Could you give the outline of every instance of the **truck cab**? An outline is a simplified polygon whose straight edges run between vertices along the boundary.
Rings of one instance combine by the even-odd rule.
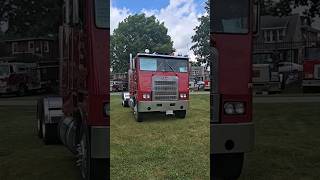
[[[244,154],[251,151],[254,145],[254,123],[252,120],[252,60],[253,38],[259,31],[259,0],[210,0],[210,33],[211,59],[210,68],[211,85],[210,96],[210,157],[211,179],[238,179],[241,173],[244,159]]]
[[[281,90],[282,80],[283,76],[279,72],[279,68],[278,64],[279,59],[275,56],[275,53],[269,52],[267,53],[257,53],[253,54],[253,63],[252,67],[253,71],[252,73],[253,91],[258,93],[259,92],[264,92],[269,93],[280,92]]]
[[[27,91],[32,90],[36,90],[41,88],[40,76],[40,72],[35,63],[31,63],[11,62],[4,62],[0,63],[0,94],[5,94],[14,93],[18,95],[18,96],[22,96],[26,94]]]
[[[136,120],[140,122],[143,121],[143,117],[146,113],[157,112],[164,112],[167,114],[174,114],[179,118],[185,118],[189,102],[189,80],[188,57],[166,55],[142,53],[138,53],[135,58],[130,60],[129,81],[130,100],[129,105],[133,110]]]
[[[303,64],[303,82],[302,84],[304,93],[305,92],[310,92],[308,91],[312,88],[320,88],[320,47],[310,47],[305,49],[305,56]]]

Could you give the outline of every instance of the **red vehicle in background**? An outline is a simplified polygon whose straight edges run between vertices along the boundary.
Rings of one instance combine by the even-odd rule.
[[[77,164],[80,167],[82,178],[88,180],[105,180],[109,179],[109,167],[110,163],[109,152],[109,137],[110,115],[109,109],[110,104],[109,69],[109,36],[110,31],[109,18],[110,2],[105,0],[65,0],[63,7],[64,13],[63,23],[59,30],[60,48],[60,95],[47,97],[40,99],[37,106],[38,134],[43,140],[47,144],[54,142],[60,141],[73,153],[78,157]]]
[[[128,104],[134,110],[135,119],[139,122],[143,121],[143,117],[146,113],[155,112],[164,112],[167,114],[174,114],[180,118],[185,118],[189,102],[189,84],[188,57],[166,55],[142,53],[138,53],[134,59],[130,58],[129,83],[130,99]]]
[[[258,28],[258,14],[259,9],[258,2],[254,0],[210,0],[210,34],[212,50],[211,75],[211,91],[210,95],[211,107],[210,127],[211,143],[211,164],[212,172],[211,177],[215,178],[230,179],[236,179],[240,176],[243,164],[244,157],[244,153],[253,149],[254,143],[254,125],[252,121],[252,52],[253,36]]]
[[[10,62],[3,62],[1,63],[0,64],[0,94],[9,94],[13,93],[19,96],[23,96],[24,95],[28,92],[34,90],[39,90],[41,89],[43,84],[42,83],[40,77],[40,71],[36,63],[32,63]]]
[[[320,42],[318,47],[310,47],[305,49],[305,56],[303,64],[303,81],[302,85],[304,93],[305,92],[310,92],[311,90],[311,88],[318,88],[318,91],[319,93],[320,83]]]
[[[209,91],[211,86],[210,83],[211,85],[210,80],[204,80],[204,90]]]

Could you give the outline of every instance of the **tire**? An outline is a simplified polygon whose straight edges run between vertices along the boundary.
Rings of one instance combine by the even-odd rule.
[[[178,118],[184,119],[186,116],[186,110],[178,110],[180,111],[175,111],[175,116]]]
[[[42,129],[43,141],[45,145],[48,145],[58,143],[58,142],[57,125],[55,124],[45,124],[42,120]]]
[[[42,114],[43,110],[42,103],[41,104],[42,100],[38,100],[37,107],[37,134],[39,138],[43,138],[42,129],[42,116],[43,112]]]
[[[303,92],[303,93],[307,94],[308,93],[312,93],[312,89],[310,87],[306,86],[304,86],[302,90]]]
[[[234,180],[238,179],[240,177],[242,169],[244,158],[244,153],[233,153],[231,154],[211,154],[210,161],[210,165],[212,169],[211,173],[212,171],[211,177],[213,177],[213,179],[217,179]]]
[[[18,93],[17,91],[17,96],[21,97],[26,95],[27,93],[27,87],[26,86],[21,84],[20,86],[19,84]]]
[[[129,107],[128,101],[123,100],[122,102],[122,106],[125,107]]]
[[[82,130],[80,144],[80,160],[81,164],[80,167],[81,175],[83,180],[106,180],[110,179],[109,167],[110,165],[110,159],[105,158],[101,159],[97,159],[93,158],[90,157],[91,152],[90,148],[91,146],[90,141],[87,130]]]
[[[134,116],[137,122],[143,122],[143,115],[145,115],[141,112],[138,112],[137,108],[138,110],[138,106],[137,103],[134,107]]]

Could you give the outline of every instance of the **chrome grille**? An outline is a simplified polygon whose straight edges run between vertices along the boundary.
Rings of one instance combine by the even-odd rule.
[[[178,100],[178,78],[175,76],[154,76],[152,79],[152,84],[153,90],[152,94],[153,100],[160,101],[173,101]]]

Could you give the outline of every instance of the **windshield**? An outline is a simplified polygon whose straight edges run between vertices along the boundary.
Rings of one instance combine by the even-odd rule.
[[[0,65],[0,76],[4,76],[9,74],[9,66],[7,65]]]
[[[140,60],[140,70],[147,71],[153,71],[172,72],[180,72],[184,73],[188,72],[188,60],[186,59],[173,59],[159,58],[141,57]]]
[[[110,26],[109,22],[110,14],[110,1],[108,0],[95,0],[95,16],[96,26],[99,28],[109,28]]]
[[[306,51],[305,55],[305,59],[316,60],[320,60],[320,48],[307,48]]]
[[[211,20],[211,28],[212,32],[221,33],[226,33],[245,34],[249,32],[249,0],[211,0],[210,3],[210,15],[212,19]]]
[[[253,64],[271,64],[273,62],[272,55],[273,54],[254,54],[253,57]]]

